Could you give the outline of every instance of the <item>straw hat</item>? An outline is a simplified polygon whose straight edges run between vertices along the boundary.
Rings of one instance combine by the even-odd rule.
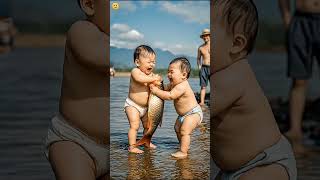
[[[200,38],[202,38],[202,36],[206,35],[210,35],[210,30],[208,29],[204,29],[201,35],[200,34]]]

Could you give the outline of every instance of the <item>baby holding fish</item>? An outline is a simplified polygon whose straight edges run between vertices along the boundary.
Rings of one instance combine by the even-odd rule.
[[[168,70],[168,78],[170,83],[164,87],[164,90],[159,89],[158,87],[151,83],[149,86],[152,93],[157,96],[164,100],[173,100],[176,111],[179,115],[175,123],[175,131],[180,144],[180,149],[178,152],[171,154],[174,157],[179,158],[183,158],[187,157],[190,144],[190,135],[195,128],[200,124],[203,118],[203,114],[201,109],[188,82],[189,74],[190,76],[191,66],[187,58],[182,57],[178,57],[171,61]]]
[[[130,127],[128,134],[129,146],[128,151],[134,153],[143,153],[143,151],[136,146],[136,140],[137,134],[140,124],[140,119],[143,125],[144,131],[143,133],[146,134],[149,128],[147,119],[148,103],[149,96],[150,92],[149,85],[151,83],[161,82],[162,80],[161,76],[153,73],[155,67],[156,61],[156,55],[154,51],[151,47],[144,45],[140,45],[135,49],[134,54],[134,62],[137,66],[131,72],[130,82],[129,89],[128,97],[125,102],[124,109],[125,112],[129,121]],[[153,149],[157,147],[150,142],[151,137],[147,146]]]

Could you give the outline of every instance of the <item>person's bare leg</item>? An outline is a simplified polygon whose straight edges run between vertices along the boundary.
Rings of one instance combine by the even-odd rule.
[[[294,139],[302,139],[303,135],[302,128],[302,121],[305,104],[306,99],[307,81],[305,80],[294,80],[293,84],[291,88],[290,97],[289,107],[290,119],[290,128],[288,132],[286,134],[291,140]]]
[[[128,132],[128,136],[129,146],[128,151],[134,153],[142,153],[144,152],[133,145],[136,144],[136,140],[138,131],[140,124],[140,115],[137,109],[131,106],[130,107],[126,107],[125,111],[130,124],[130,128]]]
[[[206,91],[206,87],[201,87],[200,94],[200,101],[199,105],[204,106],[205,98]]]
[[[290,97],[289,107],[290,119],[290,127],[289,131],[285,133],[285,135],[291,142],[293,149],[294,152],[297,157],[302,156],[306,153],[306,149],[303,145],[303,139],[302,124],[303,114],[305,105],[306,97],[307,84],[307,80],[293,80],[293,84],[291,88]]]
[[[55,175],[56,179],[61,180],[68,180],[72,179],[83,180],[95,180],[96,178],[95,171],[96,173],[95,165],[93,159],[89,155],[82,147],[75,143],[68,141],[61,141],[52,144],[49,149],[49,159],[50,163]]]
[[[268,180],[272,179],[279,180],[289,180],[289,177],[285,168],[282,166],[278,164],[272,164],[270,165],[257,167],[247,171],[239,177],[239,180]]]
[[[192,132],[197,126],[200,120],[200,116],[197,114],[193,114],[186,117],[185,118],[181,126],[180,130],[181,138],[180,147],[180,151],[176,152],[171,155],[177,158],[183,158],[187,157],[187,153],[189,149],[190,143],[190,139],[191,139],[190,135]]]
[[[177,119],[174,127],[178,141],[179,141],[180,144],[181,142],[181,137],[180,130],[181,124],[179,120]]]
[[[142,122],[144,130],[143,131],[144,136],[147,132],[149,128],[148,126],[148,122],[147,113],[142,117]],[[150,147],[148,148],[152,149],[156,149],[156,145],[154,145],[151,141],[150,143]],[[145,147],[147,147],[146,145]]]

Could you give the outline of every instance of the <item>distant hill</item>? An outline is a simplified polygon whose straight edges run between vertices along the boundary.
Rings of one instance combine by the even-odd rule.
[[[133,62],[133,54],[134,50],[132,49],[119,48],[115,47],[110,47],[110,56],[111,64],[116,68],[130,68],[135,67],[134,63]],[[165,51],[156,48],[154,49],[157,55],[157,61],[156,68],[160,69],[167,68],[171,60],[179,56],[184,56],[182,55],[175,55],[169,51]],[[185,56],[189,60],[192,67],[192,68],[196,68],[196,59],[195,57]]]

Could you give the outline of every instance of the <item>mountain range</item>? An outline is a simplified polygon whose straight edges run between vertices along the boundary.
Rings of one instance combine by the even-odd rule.
[[[111,46],[110,49],[110,55],[111,65],[115,67],[116,68],[130,68],[135,67],[133,60],[133,57],[134,49],[119,48]],[[196,57],[187,56],[183,55],[174,55],[172,52],[168,51],[160,50],[162,49],[155,48],[154,50],[156,53],[156,68],[163,69],[167,69],[170,62],[170,61],[177,57],[183,56],[187,58],[191,64],[192,68],[196,68]],[[197,50],[196,48],[195,51]]]

